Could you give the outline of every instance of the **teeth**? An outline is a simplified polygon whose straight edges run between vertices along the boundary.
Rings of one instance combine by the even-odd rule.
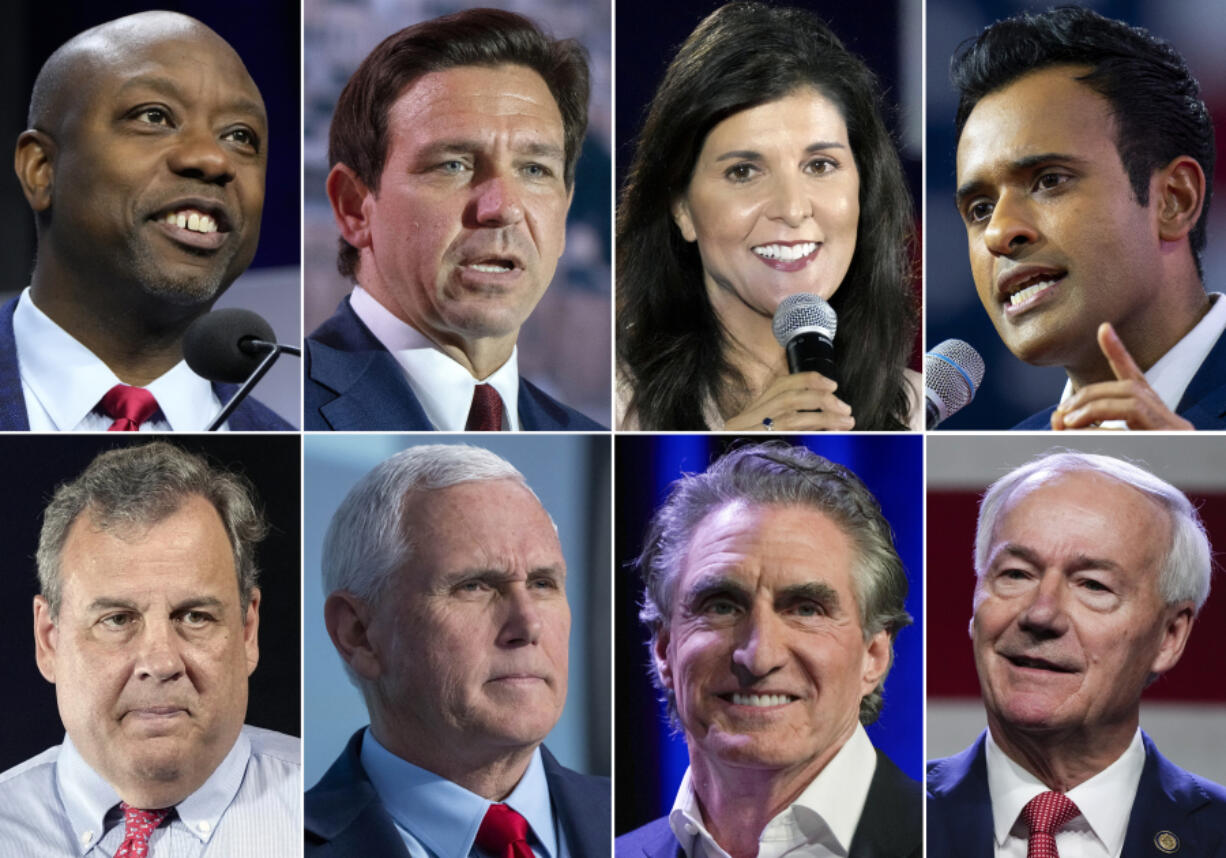
[[[1009,299],[1012,307],[1023,303],[1028,300],[1040,291],[1053,285],[1055,281],[1040,281],[1025,288],[1011,295]]]
[[[818,246],[818,242],[806,242],[793,245],[771,244],[763,245],[752,248],[754,253],[764,258],[786,261],[793,261],[804,257],[815,251]]]
[[[171,212],[165,216],[164,221],[170,225],[202,233],[209,233],[216,232],[218,228],[216,221],[209,215],[192,210],[185,210],[178,212]]]
[[[792,701],[788,695],[772,695],[744,694],[734,693],[732,696],[732,702],[737,705],[745,705],[759,707],[769,707],[783,705]]]
[[[504,273],[512,269],[513,266],[501,264],[473,263],[469,267],[478,271],[489,273]]]

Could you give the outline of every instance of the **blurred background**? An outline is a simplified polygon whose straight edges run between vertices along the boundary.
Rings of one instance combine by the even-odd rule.
[[[10,153],[18,135],[25,130],[30,93],[40,67],[56,48],[83,30],[124,15],[155,8],[181,12],[201,20],[229,42],[242,59],[264,98],[269,122],[269,152],[261,236],[253,264],[216,303],[217,308],[236,306],[254,310],[270,322],[280,343],[301,343],[300,300],[300,158],[301,154],[299,77],[300,63],[300,8],[297,0],[111,0],[82,3],[48,3],[37,0],[11,0],[5,5],[4,26],[0,28],[0,138]],[[14,173],[8,169],[0,184],[0,228],[6,236],[6,252],[0,256],[0,303],[6,302],[28,286],[36,248],[34,219]],[[283,356],[255,390],[254,395],[295,426],[301,426],[301,361]]]
[[[532,17],[552,38],[576,38],[589,52],[592,89],[587,137],[577,166],[574,198],[568,218],[566,246],[552,284],[518,337],[520,373],[559,399],[606,426],[611,423],[610,304],[611,209],[611,45],[609,0],[483,0],[479,3],[463,3],[452,0],[305,0],[303,40],[304,166],[303,234],[305,251],[304,328],[308,334],[331,315],[352,284],[336,272],[337,232],[324,186],[329,167],[327,157],[328,131],[337,97],[359,64],[380,41],[407,25],[476,5],[503,8]]]
[[[377,464],[402,449],[422,444],[469,443],[487,448],[518,468],[556,524],[567,566],[567,593],[572,614],[568,698],[563,716],[545,742],[562,764],[588,774],[610,774],[610,627],[609,600],[610,442],[608,436],[487,433],[467,437],[432,433],[427,435],[307,435],[304,440],[304,670],[305,788],[313,786],[341,752],[351,735],[369,722],[360,693],[349,680],[324,626],[320,561],[323,539],[332,515],[352,486]]]
[[[914,203],[917,235],[915,258],[917,306],[922,290],[919,253],[922,134],[922,4],[913,0],[865,0],[855,3],[811,2],[773,2],[808,9],[824,19],[852,53],[861,57],[878,78],[886,108],[885,123],[895,139]],[[723,0],[680,0],[664,4],[647,0],[619,0],[617,7],[617,141],[616,168],[619,194],[651,99],[677,49],[704,17],[723,4]],[[920,344],[917,335],[916,356]]]
[[[622,834],[669,812],[689,760],[683,736],[672,732],[649,676],[646,627],[637,619],[644,583],[630,565],[639,554],[649,519],[665,498],[672,483],[684,473],[703,472],[726,448],[744,441],[728,436],[670,434],[666,435],[621,435],[616,438],[616,505],[614,582],[616,718],[614,740],[616,756],[614,834]],[[827,434],[779,438],[805,447],[852,470],[875,496],[894,532],[895,544],[910,582],[906,606],[915,623],[901,631],[896,641],[894,664],[886,680],[883,708],[879,720],[866,728],[874,745],[886,753],[909,777],[921,780],[923,756],[922,717],[923,590],[922,565],[922,439],[917,436]]]
[[[1052,440],[1034,435],[929,437],[927,461],[927,578],[929,624],[927,639],[927,758],[945,757],[966,748],[986,726],[968,630],[975,582],[973,552],[979,498],[993,481],[1052,447]],[[1144,692],[1140,726],[1152,736],[1163,754],[1179,765],[1221,784],[1226,778],[1226,683],[1222,682],[1221,633],[1226,627],[1226,592],[1212,592],[1194,626],[1180,663]],[[1176,439],[1149,435],[1113,436],[1109,433],[1061,437],[1061,447],[1125,458],[1148,469],[1186,493],[1199,510],[1218,557],[1226,545],[1226,474],[1222,467],[1223,439],[1189,434]],[[1226,590],[1218,567],[1213,584],[1218,591]]]
[[[954,207],[955,173],[954,117],[958,98],[949,81],[949,61],[958,46],[995,21],[1025,11],[1040,11],[1057,4],[1052,0],[927,0],[926,229],[926,349],[952,336],[967,341],[983,355],[987,370],[982,387],[971,405],[941,425],[941,429],[1009,429],[1023,419],[1057,402],[1067,377],[1060,367],[1034,367],[1023,363],[1005,349],[977,297],[968,262],[965,228]],[[1220,154],[1226,134],[1226,56],[1221,47],[1226,38],[1226,17],[1220,0],[1092,0],[1076,4],[1141,27],[1172,44],[1186,59],[1202,88],[1202,97],[1214,118],[1219,154],[1215,186],[1216,205],[1210,217],[1204,263],[1206,290],[1226,290],[1226,216],[1221,211],[1226,182]]]

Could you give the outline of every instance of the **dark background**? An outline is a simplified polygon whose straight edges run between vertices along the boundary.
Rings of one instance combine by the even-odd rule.
[[[77,477],[100,451],[153,440],[111,435],[12,435],[0,438],[0,474],[7,489],[0,498],[0,542],[4,547],[4,568],[0,570],[0,605],[4,613],[0,628],[0,686],[9,702],[0,715],[0,772],[62,741],[65,732],[59,719],[54,687],[41,676],[35,663],[32,602],[39,589],[34,558],[43,509],[57,485]],[[244,474],[255,485],[257,500],[271,527],[256,553],[262,592],[259,635],[260,661],[251,677],[247,723],[300,736],[300,642],[301,638],[300,563],[300,437],[271,434],[238,436],[176,436],[166,440],[208,457],[212,465]]]

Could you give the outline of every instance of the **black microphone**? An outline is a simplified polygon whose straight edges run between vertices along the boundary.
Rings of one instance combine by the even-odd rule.
[[[786,351],[790,373],[813,371],[837,382],[833,342],[837,327],[837,314],[826,300],[817,295],[809,293],[798,293],[785,297],[774,313],[772,328],[777,341]]]
[[[975,349],[965,342],[957,339],[949,339],[936,346],[924,357],[924,374],[926,405],[926,428],[932,429],[968,404],[973,398],[982,382],[985,371],[984,361]]]
[[[273,330],[266,320],[252,311],[240,308],[226,308],[201,315],[186,330],[183,341],[184,358],[193,372],[211,381],[241,384],[239,389],[208,426],[206,431],[213,431],[220,427],[284,352],[300,357],[302,351],[294,346],[276,343]]]

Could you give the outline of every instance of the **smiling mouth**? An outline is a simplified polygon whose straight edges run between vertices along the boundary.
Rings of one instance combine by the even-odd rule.
[[[1055,673],[1075,673],[1075,669],[1055,664],[1042,659],[1023,656],[1005,656],[1006,660],[1016,667],[1030,669],[1043,670]]]
[[[794,702],[800,698],[787,694],[755,694],[733,693],[720,696],[737,706],[746,706],[758,708],[768,708],[782,706]]]
[[[788,262],[800,260],[813,254],[819,247],[820,243],[811,241],[791,244],[776,243],[761,245],[752,248],[753,252],[760,257],[767,260]]]

